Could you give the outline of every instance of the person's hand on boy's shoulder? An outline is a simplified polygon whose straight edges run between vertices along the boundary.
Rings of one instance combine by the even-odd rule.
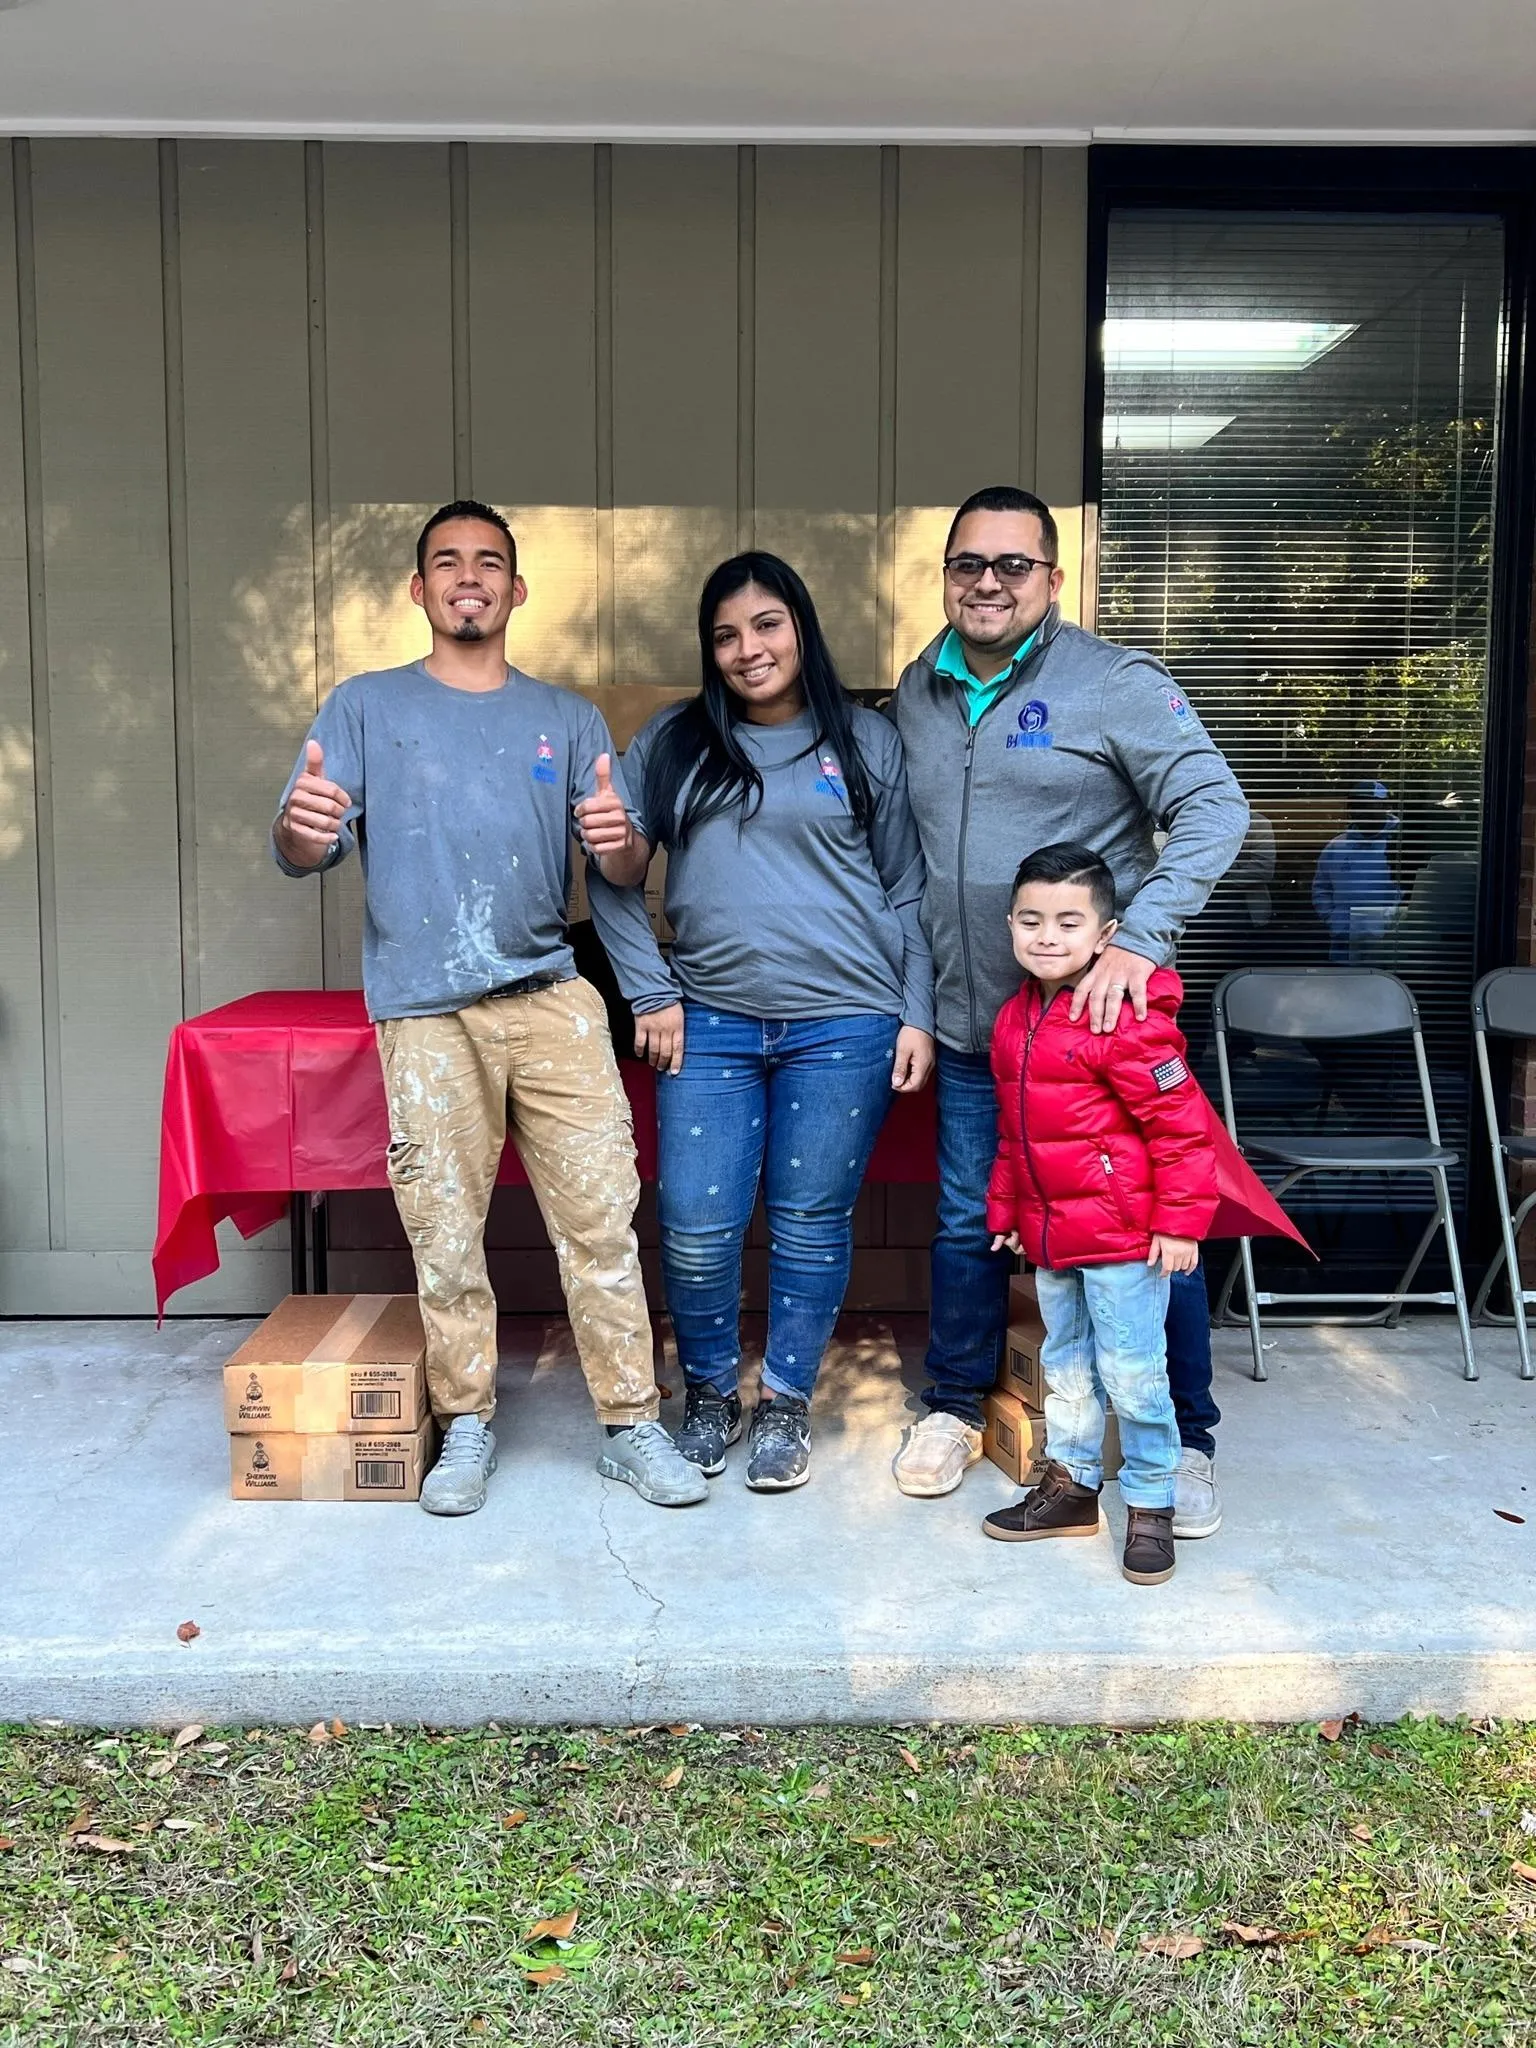
[[[1118,1022],[1123,1004],[1128,998],[1137,1021],[1144,1021],[1147,1015],[1146,989],[1157,965],[1147,957],[1110,943],[1073,990],[1068,1020],[1076,1022],[1087,1008],[1091,1033],[1096,1035],[1113,1033]]]
[[[1192,1272],[1196,1269],[1199,1257],[1199,1243],[1197,1239],[1176,1237],[1163,1233],[1152,1233],[1147,1264],[1156,1269],[1165,1277],[1178,1273]]]

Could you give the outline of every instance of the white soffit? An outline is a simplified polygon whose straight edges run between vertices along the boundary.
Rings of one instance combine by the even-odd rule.
[[[951,142],[1137,140],[1352,142],[1536,141],[1536,5],[1527,0],[1104,0],[970,0],[961,8],[919,0],[315,0],[0,0],[0,131],[13,133],[728,141]]]

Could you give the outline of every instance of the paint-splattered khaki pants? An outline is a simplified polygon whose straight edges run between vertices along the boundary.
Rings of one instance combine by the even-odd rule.
[[[389,1178],[414,1254],[426,1343],[426,1367],[433,1409],[439,1419],[470,1411],[489,1418],[495,1406],[496,1304],[488,1282],[483,1239],[488,1209],[508,1124],[554,1245],[581,1363],[601,1421],[623,1425],[658,1415],[651,1333],[632,1220],[639,1193],[630,1108],[618,1074],[601,1000],[589,983],[579,978],[528,993],[484,999],[457,1013],[383,1021],[377,1029],[390,1115]]]

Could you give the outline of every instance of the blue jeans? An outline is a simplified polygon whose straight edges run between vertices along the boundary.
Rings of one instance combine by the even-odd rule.
[[[1140,1262],[1035,1273],[1037,1295],[1046,1333],[1040,1356],[1046,1387],[1047,1455],[1068,1469],[1079,1484],[1097,1488],[1102,1482],[1101,1454],[1107,1394],[1118,1419],[1123,1462],[1118,1480],[1127,1506],[1171,1509],[1180,1443],[1167,1377],[1164,1329],[1169,1297],[1169,1280]]]
[[[738,1385],[742,1248],[761,1177],[768,1217],[770,1302],[763,1384],[769,1391],[809,1400],[845,1294],[851,1265],[853,1207],[891,1098],[891,1074],[899,1019],[870,1014],[800,1021],[762,1020],[685,1004],[685,1054],[679,1075],[658,1075],[658,1198],[663,1276],[684,1379],[729,1396]]]
[[[925,1363],[931,1384],[922,1397],[929,1408],[955,1413],[980,1426],[983,1400],[996,1380],[1007,1322],[1010,1255],[991,1253],[986,1217],[986,1190],[997,1148],[996,1096],[988,1056],[956,1052],[940,1043],[937,1058],[938,1160],[938,1229],[932,1244],[930,1344]],[[1167,1323],[1167,1372],[1182,1444],[1214,1455],[1212,1430],[1221,1417],[1213,1398],[1209,1313],[1203,1274],[1172,1275]]]

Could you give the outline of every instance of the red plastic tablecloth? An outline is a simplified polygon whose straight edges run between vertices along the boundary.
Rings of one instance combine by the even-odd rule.
[[[380,1066],[361,991],[271,991],[252,995],[180,1024],[171,1036],[163,1101],[157,1238],[152,1259],[159,1311],[173,1293],[218,1269],[215,1224],[228,1216],[247,1237],[284,1219],[292,1192],[385,1188],[388,1126]],[[931,1182],[936,1176],[934,1096],[931,1087],[919,1096],[896,1098],[877,1145],[868,1178],[886,1182]],[[649,1066],[626,1059],[620,1069],[633,1106],[641,1178],[654,1180],[656,1161],[654,1079]],[[504,1183],[527,1184],[515,1147],[507,1145],[498,1178]]]

